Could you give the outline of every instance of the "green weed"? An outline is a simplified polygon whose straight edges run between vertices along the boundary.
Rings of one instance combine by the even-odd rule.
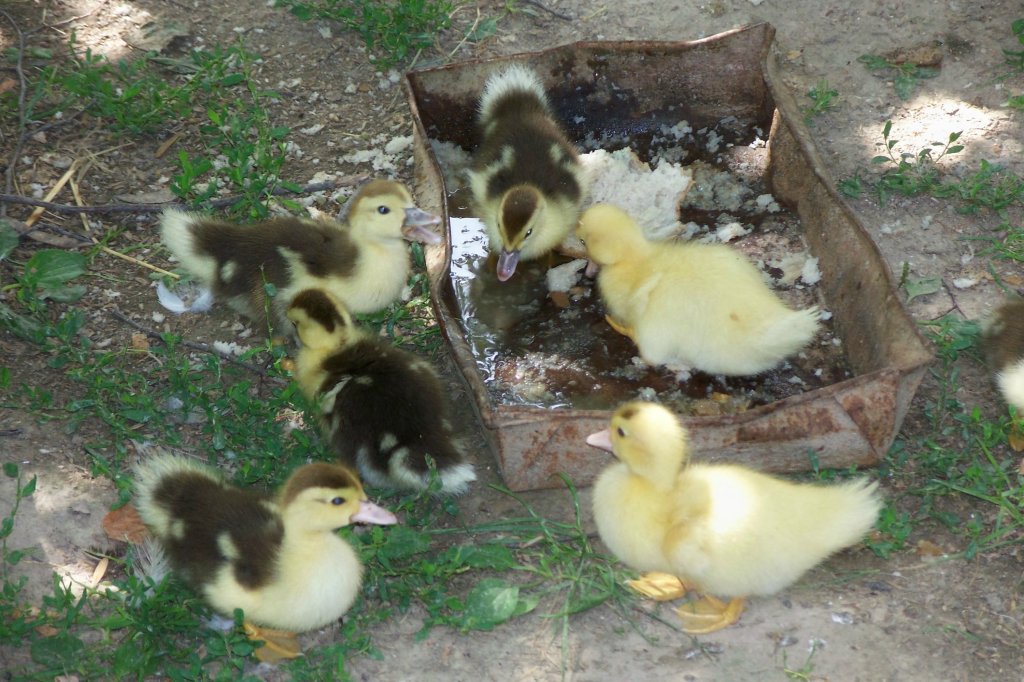
[[[876,185],[880,203],[885,204],[889,196],[896,194],[903,196],[911,196],[937,192],[943,187],[937,162],[949,154],[956,154],[963,150],[964,146],[959,144],[953,144],[960,138],[961,132],[951,133],[946,143],[933,142],[931,147],[942,147],[937,156],[931,148],[924,148],[916,153],[904,152],[897,156],[893,151],[899,140],[890,138],[893,122],[887,121],[883,128],[882,135],[887,154],[872,157],[872,164],[889,166],[879,179]]]
[[[21,274],[14,277],[14,283],[4,286],[1,290],[13,292],[15,300],[24,305],[28,311],[34,313],[46,309],[45,301],[50,300],[68,303],[77,301],[84,295],[85,289],[84,285],[69,285],[70,281],[79,277],[87,271],[87,258],[81,253],[55,249],[45,249],[36,252],[25,264]]]
[[[1010,68],[1010,73],[1006,74],[1004,77],[1017,73],[1024,73],[1024,50],[1010,50],[1004,49],[1005,64]],[[1024,46],[1024,17],[1014,21],[1011,25],[1011,31],[1020,45]]]
[[[938,388],[935,398],[925,405],[925,414],[929,421],[928,434],[912,440],[898,439],[888,454],[883,472],[896,477],[911,476],[925,481],[906,491],[902,500],[890,500],[878,523],[878,535],[868,540],[868,545],[882,557],[902,548],[915,527],[925,520],[936,521],[961,538],[964,545],[958,554],[967,559],[1012,543],[1024,542],[1024,479],[1018,471],[1019,457],[1007,446],[1012,420],[1005,416],[995,420],[987,419],[978,408],[969,409],[959,401],[959,373],[962,362],[979,362],[977,346],[980,325],[951,314],[924,325],[924,331],[936,346],[938,363],[930,370]],[[985,504],[964,514],[962,505],[956,504],[953,495],[972,498]],[[916,509],[907,509],[907,502],[916,502]]]
[[[7,540],[13,531],[17,512],[22,500],[31,496],[35,492],[37,478],[33,476],[24,486],[18,465],[12,462],[4,462],[2,467],[4,475],[15,480],[15,497],[11,508],[7,516],[0,521],[0,579],[3,583],[4,602],[11,604],[24,583],[23,579],[10,584],[8,573],[9,567],[16,565],[26,554],[25,550],[8,548]]]
[[[986,208],[1001,215],[1009,208],[1024,201],[1024,180],[1001,166],[981,160],[978,168],[959,179],[950,179],[938,165],[942,159],[962,152],[965,147],[959,143],[961,132],[951,132],[945,142],[936,142],[916,152],[897,152],[899,140],[892,138],[892,121],[887,121],[883,127],[882,136],[886,153],[872,158],[871,163],[885,168],[872,186],[883,206],[893,195],[908,197],[927,195],[937,198],[958,200],[958,207],[961,212],[972,213]],[[840,181],[837,186],[840,192],[853,198],[860,197],[866,184],[859,171],[854,176]]]
[[[796,669],[790,668],[788,664],[786,650],[783,650],[783,671],[788,679],[803,682],[808,682],[812,679],[811,675],[814,667],[813,663],[813,659],[820,643],[818,639],[812,639],[810,645],[810,649],[807,657],[801,667]]]
[[[454,4],[447,0],[398,0],[394,2],[379,0],[316,0],[308,2],[300,0],[277,0],[277,6],[288,8],[292,14],[303,20],[318,18],[334,21],[359,34],[371,56],[371,61],[382,69],[407,61],[419,52],[434,45],[438,34],[449,27]]]
[[[803,109],[805,123],[811,123],[814,117],[831,110],[836,107],[835,101],[839,95],[838,91],[830,87],[827,79],[820,79],[814,87],[805,94],[812,100],[811,104]]]
[[[877,55],[866,54],[859,57],[858,61],[864,64],[867,69],[893,78],[893,85],[898,98],[908,101],[922,81],[928,79],[936,77],[939,73],[938,69],[930,67],[920,66],[911,62],[896,63]]]

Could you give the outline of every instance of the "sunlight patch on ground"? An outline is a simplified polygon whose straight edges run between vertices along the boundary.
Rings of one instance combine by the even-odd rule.
[[[1000,129],[1012,123],[1007,111],[976,106],[962,100],[949,98],[936,93],[921,93],[913,98],[905,109],[894,112],[889,140],[897,141],[892,150],[897,159],[901,153],[918,154],[922,149],[930,148],[934,158],[940,154],[951,133],[963,132],[957,143],[966,146],[962,152],[940,163],[951,165],[959,161],[975,165],[978,159],[985,159],[994,163],[1020,155],[1024,149],[1020,140],[993,144],[989,139],[999,139]],[[868,157],[886,154],[882,132],[884,121],[870,121],[859,125],[857,132],[864,145]]]

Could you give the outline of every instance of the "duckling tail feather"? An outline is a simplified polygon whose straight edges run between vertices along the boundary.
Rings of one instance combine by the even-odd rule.
[[[217,280],[217,262],[215,258],[202,254],[198,250],[194,231],[202,219],[197,215],[173,209],[166,209],[161,218],[162,239],[166,246],[186,270],[211,288]]]

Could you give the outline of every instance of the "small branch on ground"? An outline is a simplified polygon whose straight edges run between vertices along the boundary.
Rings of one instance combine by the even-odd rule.
[[[548,7],[537,0],[520,0],[525,4],[531,5],[536,7],[549,13],[557,18],[568,21],[574,21],[573,17],[558,12]]]
[[[15,64],[15,70],[19,81],[17,138],[5,172],[5,193],[10,194],[13,190],[14,170],[20,157],[25,138],[24,132],[26,127],[25,114],[25,101],[27,90],[27,80],[23,69],[24,43],[24,34],[14,18],[4,10],[0,10],[0,14],[10,23],[17,36],[17,58]],[[6,217],[6,205],[0,201],[0,218]]]
[[[230,354],[224,353],[207,344],[181,339],[180,344],[185,347],[196,351],[215,355],[241,367],[279,385],[287,385],[286,381],[279,377],[272,376],[262,368],[238,359]],[[110,313],[115,318],[151,338],[164,342],[162,334],[154,329],[145,326],[133,320],[114,308]]]
[[[140,214],[159,213],[168,207],[187,209],[190,207],[180,203],[172,202],[153,204],[135,204],[129,203],[81,206],[69,204],[60,204],[7,193],[0,195],[0,206],[7,203],[39,207],[51,212],[74,214],[136,213]],[[333,181],[307,184],[296,191],[285,188],[275,188],[271,193],[274,197],[293,194],[304,194],[360,184],[369,178],[365,174],[345,176]],[[241,196],[232,196],[212,200],[203,204],[203,208],[219,208],[230,205],[240,200]]]

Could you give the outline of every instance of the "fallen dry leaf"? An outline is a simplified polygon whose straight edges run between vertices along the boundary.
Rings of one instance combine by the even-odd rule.
[[[147,335],[140,332],[132,333],[131,342],[131,346],[133,350],[143,351],[144,352],[149,351],[150,347]]]
[[[5,78],[2,80],[0,80],[0,95],[15,87],[17,83],[14,79],[10,78]]]
[[[920,540],[917,544],[917,553],[921,556],[943,556],[946,552],[941,547],[927,540]]]
[[[116,541],[122,541],[137,545],[141,543],[148,534],[147,529],[133,504],[127,504],[116,510],[107,513],[104,517],[101,524],[103,529],[107,536]]]
[[[899,48],[883,55],[889,61],[896,64],[911,63],[917,66],[940,67],[943,59],[942,45],[937,40],[924,43],[906,48]]]
[[[109,557],[104,556],[98,563],[92,574],[90,581],[90,587],[94,588],[97,587],[106,573],[109,565]]]
[[[38,626],[34,628],[37,633],[42,637],[52,637],[56,635],[60,632],[57,628],[49,624],[44,624]]]

